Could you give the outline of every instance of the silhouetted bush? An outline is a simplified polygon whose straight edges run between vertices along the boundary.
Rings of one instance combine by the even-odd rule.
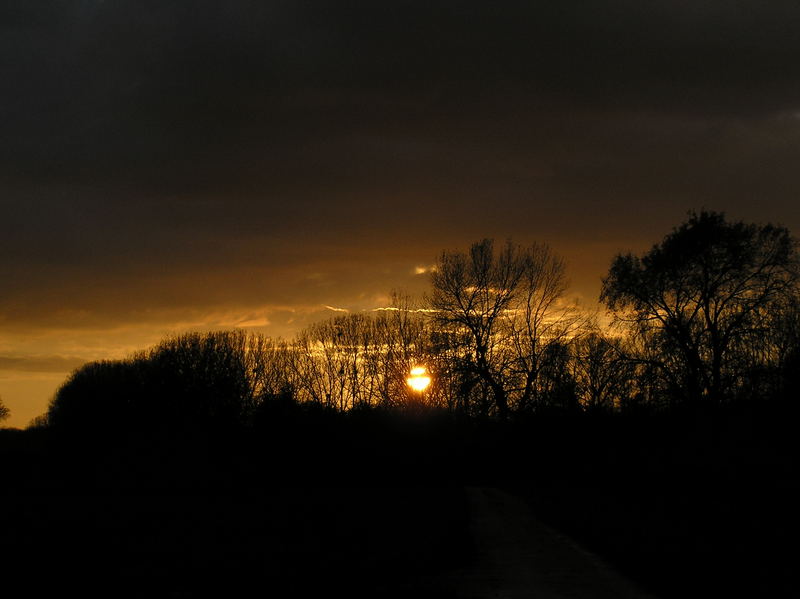
[[[58,390],[47,411],[47,423],[56,429],[89,432],[128,430],[162,430],[167,433],[194,428],[229,428],[244,425],[252,415],[255,403],[252,381],[247,371],[246,335],[238,332],[193,333],[165,340],[155,348],[127,360],[92,362],[76,370]]]
[[[48,409],[47,416],[48,425],[61,429],[70,429],[78,431],[99,431],[124,427],[134,421],[142,393],[146,386],[146,379],[142,376],[145,364],[141,358],[123,361],[104,361],[88,363],[76,370],[58,390]]]
[[[2,398],[0,398],[0,422],[1,422],[6,419],[10,416],[10,410],[5,405],[2,400]]]

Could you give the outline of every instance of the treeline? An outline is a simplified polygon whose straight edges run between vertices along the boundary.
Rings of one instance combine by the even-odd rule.
[[[798,300],[798,258],[796,242],[784,227],[728,222],[721,213],[695,213],[643,256],[618,255],[604,280],[601,297],[614,321],[606,328],[566,299],[565,263],[543,244],[523,247],[508,243],[497,249],[489,239],[475,244],[467,251],[443,252],[431,277],[431,292],[418,302],[396,295],[390,307],[376,312],[349,314],[314,324],[289,341],[238,331],[187,334],[165,340],[155,348],[121,361],[94,362],[81,367],[59,388],[41,424],[81,428],[101,422],[140,426],[238,426],[256,423],[269,412],[291,406],[342,413],[365,408],[410,409],[428,408],[475,418],[515,418],[548,411],[594,411],[653,410],[685,403],[719,404],[740,399],[787,397],[797,392],[800,363],[800,304]],[[413,391],[405,382],[413,366],[425,366],[433,379],[426,391]]]

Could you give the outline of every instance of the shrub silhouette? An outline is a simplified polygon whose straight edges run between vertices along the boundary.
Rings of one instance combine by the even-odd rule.
[[[147,411],[152,415],[175,425],[204,426],[234,426],[243,423],[251,414],[254,400],[251,383],[246,369],[246,334],[242,332],[217,332],[204,334],[193,333],[166,340],[154,349],[145,361],[148,376],[146,384],[149,388],[144,401],[149,403]]]
[[[6,419],[10,416],[10,410],[4,404],[2,400],[2,398],[0,398],[0,422],[1,422]]]
[[[140,376],[144,364],[138,359],[123,361],[101,361],[88,363],[77,369],[57,391],[49,407],[46,418],[48,425],[53,427],[85,431],[120,426],[130,422],[134,414],[139,395],[145,385]]]
[[[120,429],[171,430],[193,428],[231,428],[242,424],[252,415],[255,399],[246,364],[246,334],[239,332],[214,332],[210,333],[192,333],[168,339],[153,349],[126,360],[91,362],[76,370],[58,390],[48,409],[47,422],[51,427],[83,431],[116,430]]]

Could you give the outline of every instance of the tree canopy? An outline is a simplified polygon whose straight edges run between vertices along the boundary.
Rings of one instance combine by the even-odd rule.
[[[727,221],[722,213],[704,211],[690,214],[689,218],[641,257],[629,253],[618,255],[613,261],[608,275],[603,281],[601,299],[620,323],[625,323],[638,340],[641,348],[640,359],[657,367],[674,393],[693,400],[704,396],[719,401],[732,393],[739,377],[754,360],[754,353],[769,353],[770,320],[798,291],[798,256],[795,242],[786,228],[769,224],[761,225]]]

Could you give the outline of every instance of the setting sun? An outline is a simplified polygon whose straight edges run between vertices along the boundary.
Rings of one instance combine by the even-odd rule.
[[[407,384],[416,391],[424,391],[429,385],[431,381],[431,377],[427,373],[427,369],[424,367],[418,366],[411,369],[410,374],[412,375],[407,378]]]

